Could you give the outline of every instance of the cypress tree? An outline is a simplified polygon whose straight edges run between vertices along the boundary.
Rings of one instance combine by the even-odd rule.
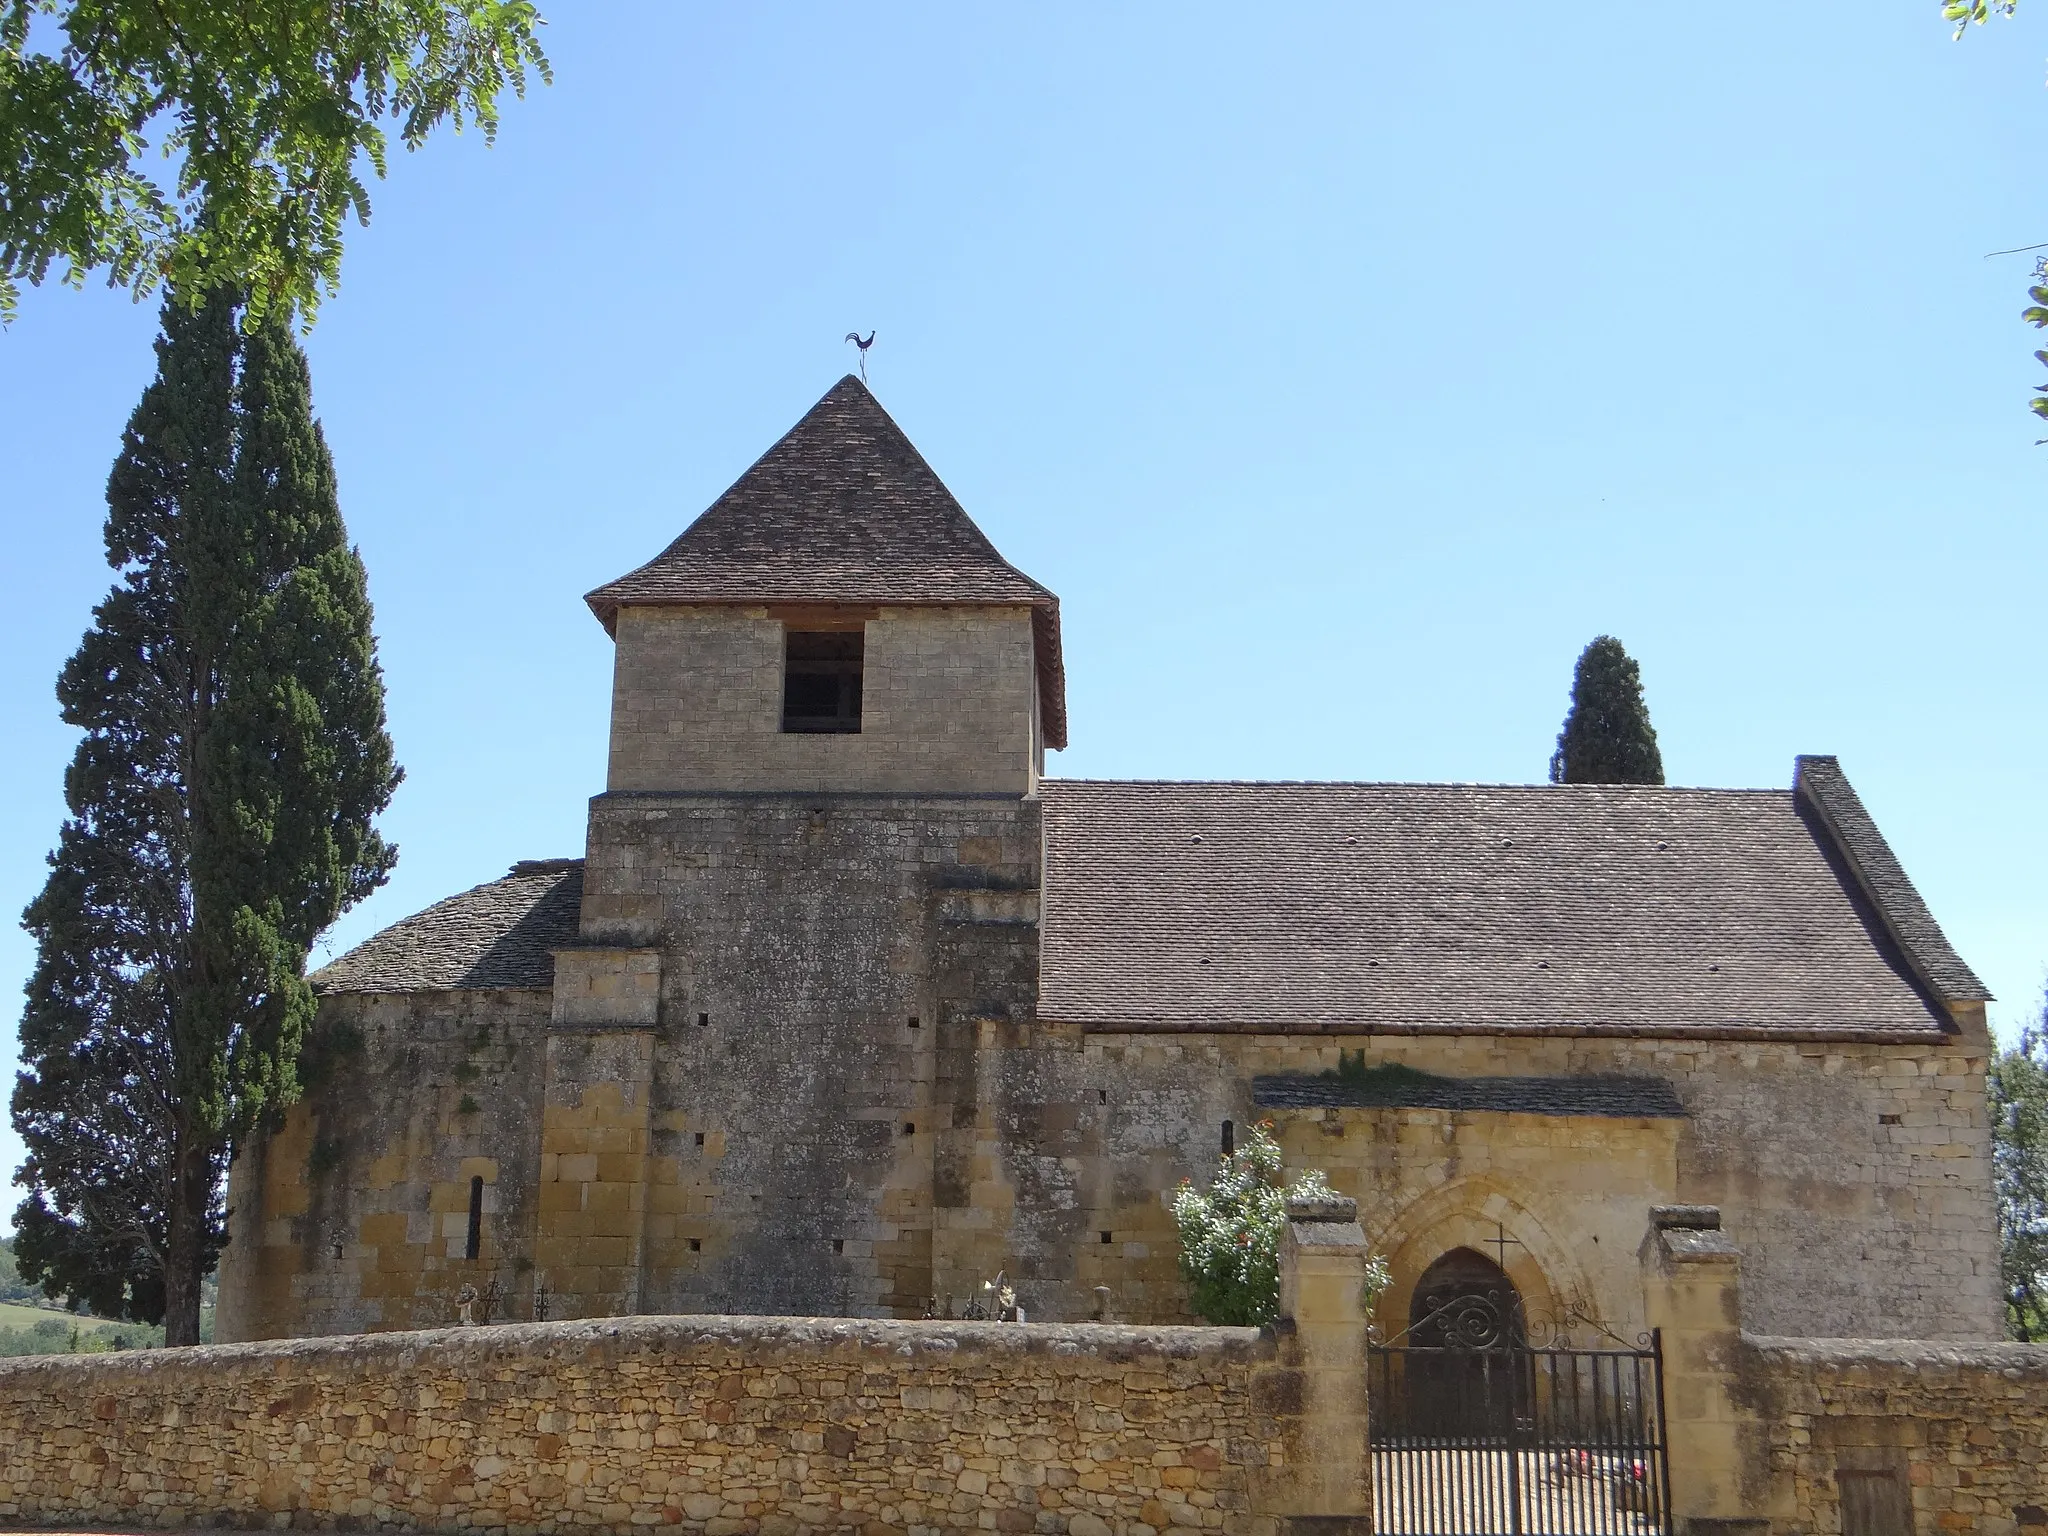
[[[268,316],[245,335],[231,297],[165,306],[156,375],[130,421],[108,486],[107,557],[119,577],[57,685],[63,719],[85,731],[65,780],[67,811],[47,883],[24,917],[39,946],[24,1017],[13,1120],[28,1149],[16,1253],[24,1277],[95,1311],[165,1324],[169,1344],[197,1342],[200,1285],[224,1242],[223,1179],[234,1145],[297,1097],[297,1058],[314,1009],[304,961],[320,931],[384,880],[396,857],[372,826],[397,785],[362,564],[344,534],[331,459],[312,412],[307,365],[282,316]]]
[[[1580,655],[1576,665],[1570,707],[1550,763],[1550,778],[1553,783],[1663,784],[1664,772],[1656,737],[1643,699],[1639,667],[1615,637],[1597,636]]]

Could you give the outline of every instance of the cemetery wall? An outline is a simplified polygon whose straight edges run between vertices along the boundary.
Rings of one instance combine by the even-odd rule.
[[[1275,1536],[1285,1525],[1253,1511],[1254,1493],[1298,1461],[1303,1379],[1292,1331],[676,1317],[500,1326],[0,1363],[0,1520],[159,1528],[211,1523],[328,1528],[611,1530],[648,1526],[709,1533],[987,1530],[1097,1536],[1206,1531]]]
[[[1869,1532],[1983,1533],[1987,1536],[2048,1536],[2048,1346],[2013,1344],[1959,1345],[1908,1341],[1816,1340],[1751,1337],[1744,1340],[1750,1400],[1768,1427],[1774,1532],[1787,1536],[1831,1536]]]

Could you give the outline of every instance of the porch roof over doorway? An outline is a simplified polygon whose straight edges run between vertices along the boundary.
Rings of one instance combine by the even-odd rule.
[[[1567,1076],[1488,1076],[1456,1078],[1406,1071],[1368,1073],[1325,1076],[1298,1074],[1260,1076],[1253,1080],[1254,1103],[1261,1108],[1288,1109],[1341,1108],[1425,1108],[1442,1110],[1630,1118],[1682,1118],[1687,1113],[1672,1083],[1659,1078],[1618,1074]]]

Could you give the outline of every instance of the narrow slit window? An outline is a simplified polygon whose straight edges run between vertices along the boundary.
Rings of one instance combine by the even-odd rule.
[[[1221,1152],[1226,1156],[1233,1155],[1235,1148],[1235,1132],[1234,1121],[1227,1119],[1222,1122],[1221,1131]]]
[[[861,730],[864,632],[856,630],[824,632],[787,631],[785,637],[785,674],[781,731],[795,733],[857,733]]]
[[[479,1259],[480,1253],[484,1182],[480,1176],[473,1176],[470,1182],[467,1235],[465,1249],[465,1259],[474,1260]]]

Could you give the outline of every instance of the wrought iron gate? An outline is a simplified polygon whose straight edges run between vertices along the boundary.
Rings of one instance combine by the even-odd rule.
[[[1666,1536],[1669,1486],[1662,1394],[1661,1341],[1654,1331],[1632,1344],[1576,1313],[1557,1324],[1525,1318],[1515,1298],[1467,1293],[1427,1305],[1409,1330],[1369,1350],[1370,1429],[1375,1531],[1381,1536]],[[1574,1334],[1591,1336],[1588,1347],[1576,1347]]]

